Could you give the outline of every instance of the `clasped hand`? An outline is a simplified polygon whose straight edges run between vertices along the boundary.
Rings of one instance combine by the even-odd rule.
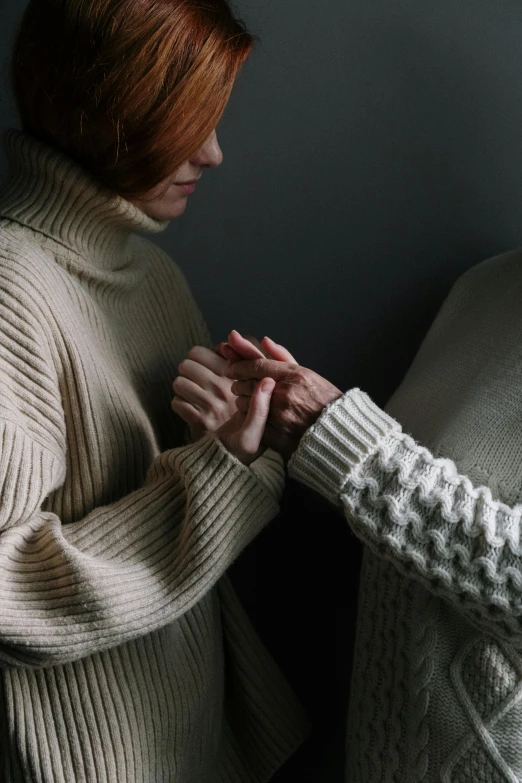
[[[196,441],[205,435],[214,434],[218,436],[230,452],[246,465],[250,464],[262,454],[266,447],[261,443],[269,410],[270,399],[275,383],[272,379],[267,379],[258,385],[250,404],[244,412],[239,410],[236,403],[237,398],[232,391],[233,381],[226,377],[228,362],[223,354],[224,344],[220,344],[213,350],[200,346],[193,347],[178,368],[180,374],[173,383],[175,396],[172,402],[172,410],[176,413],[187,423],[193,440]],[[248,357],[256,357],[263,354],[246,340],[251,350]]]
[[[288,460],[296,449],[304,433],[317,419],[327,405],[342,396],[342,392],[315,372],[298,365],[288,350],[265,337],[261,344],[262,351],[233,330],[227,343],[222,343],[213,351],[200,347],[192,348],[188,357],[180,366],[180,375],[174,383],[175,397],[172,404],[173,410],[187,422],[195,439],[211,433],[217,435],[228,449],[245,464],[249,464],[260,456],[267,447],[273,448]]]

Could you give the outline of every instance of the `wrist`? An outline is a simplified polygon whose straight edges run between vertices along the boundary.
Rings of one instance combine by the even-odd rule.
[[[244,465],[248,467],[266,452],[266,447],[261,447],[255,454],[247,453],[234,443],[233,439],[227,439],[226,436],[218,436],[218,438],[226,450],[236,459]]]
[[[306,433],[319,419],[327,408],[342,397],[343,397],[343,392],[332,385],[323,395],[318,407],[311,413],[302,430],[299,437],[299,442]]]

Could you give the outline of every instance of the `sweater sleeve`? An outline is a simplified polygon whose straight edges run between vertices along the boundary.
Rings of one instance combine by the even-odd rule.
[[[154,459],[141,487],[111,504],[93,508],[84,518],[68,523],[46,509],[45,499],[63,485],[67,466],[65,422],[59,377],[36,316],[0,289],[0,666],[42,666],[64,663],[125,642],[166,625],[185,613],[213,587],[236,557],[279,510],[276,481],[267,486],[254,471],[239,463],[216,438],[208,437],[196,443],[166,451]]]
[[[0,430],[0,491],[2,495],[0,545],[0,665],[39,665],[63,663],[111,647],[160,628],[189,610],[216,582],[243,549],[278,511],[277,500],[249,469],[237,462],[216,439],[208,438],[197,443],[161,454],[152,464],[143,487],[109,506],[96,508],[83,519],[64,526],[55,514],[40,511],[43,498],[61,483],[62,465],[15,427],[3,421]]]
[[[289,465],[289,475],[321,493],[330,501],[343,509],[354,533],[378,555],[392,562],[406,576],[420,580],[429,590],[453,604],[473,622],[490,633],[522,646],[522,546],[521,535],[522,505],[511,507],[494,500],[488,487],[475,487],[467,477],[460,474],[452,461],[435,457],[402,431],[400,425],[374,404],[366,394],[355,388],[326,409],[320,418],[304,437]]]

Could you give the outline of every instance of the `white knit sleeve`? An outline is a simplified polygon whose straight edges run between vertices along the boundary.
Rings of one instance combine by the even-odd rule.
[[[57,514],[44,510],[46,497],[62,487],[67,469],[65,420],[59,380],[40,328],[31,313],[0,289],[0,666],[42,666],[68,662],[156,630],[184,614],[209,591],[243,549],[278,512],[277,494],[230,454],[218,439],[209,437],[188,446],[165,451],[154,460],[141,487],[109,505],[95,507],[83,518],[65,524]]]
[[[428,589],[451,602],[472,621],[494,634],[522,645],[522,544],[521,535],[522,505],[511,507],[494,500],[488,487],[475,487],[467,477],[459,474],[454,463],[434,456],[401,431],[400,425],[375,405],[367,395],[355,389],[327,408],[319,420],[304,437],[289,466],[291,476],[321,493],[333,503],[343,507],[354,533],[380,556],[394,563],[406,576],[421,580]]]

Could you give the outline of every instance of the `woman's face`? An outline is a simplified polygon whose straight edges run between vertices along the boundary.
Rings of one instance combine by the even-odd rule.
[[[157,220],[169,220],[179,217],[185,210],[188,197],[195,192],[197,181],[201,178],[203,169],[217,167],[222,163],[223,155],[218,142],[215,130],[199,150],[181,167],[174,174],[163,181],[155,188],[147,194],[139,199],[134,199],[130,201],[148,216]]]

